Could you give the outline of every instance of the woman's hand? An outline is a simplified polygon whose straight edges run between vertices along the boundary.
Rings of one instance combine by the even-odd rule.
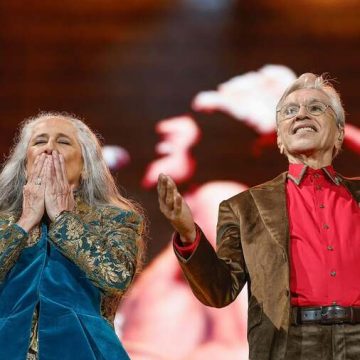
[[[196,230],[191,210],[178,191],[174,182],[170,177],[160,173],[158,180],[158,196],[160,208],[161,211],[170,222],[174,228],[180,235],[181,241],[184,243],[194,243],[196,236]]]
[[[51,221],[54,221],[57,216],[63,211],[73,211],[75,204],[73,193],[73,186],[70,185],[67,179],[64,160],[63,156],[54,150],[50,158],[46,171],[45,201],[45,207],[47,214]]]
[[[44,153],[38,156],[35,160],[33,170],[28,176],[27,182],[23,189],[23,195],[22,214],[17,224],[28,232],[39,223],[44,213],[45,207],[44,197],[45,195],[45,178],[46,170],[49,160]]]

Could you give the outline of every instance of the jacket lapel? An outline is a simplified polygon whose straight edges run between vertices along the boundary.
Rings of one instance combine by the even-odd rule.
[[[343,183],[350,192],[358,203],[360,207],[360,180],[359,178],[355,179],[351,179],[341,178],[342,183]]]
[[[286,172],[280,175],[273,180],[250,189],[250,192],[254,200],[264,224],[275,241],[279,243],[287,253],[288,249],[289,234],[289,230],[287,208],[285,187],[286,177]]]

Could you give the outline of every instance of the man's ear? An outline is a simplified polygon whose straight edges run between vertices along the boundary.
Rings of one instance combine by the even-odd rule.
[[[277,145],[279,149],[281,154],[284,154],[284,147],[280,138],[279,133],[277,133]]]
[[[335,143],[335,147],[337,151],[337,153],[341,149],[344,138],[345,132],[343,127],[339,127],[339,130],[337,139]]]
[[[342,143],[344,139],[345,132],[343,127],[340,127],[339,130],[339,135],[337,140],[342,144]]]

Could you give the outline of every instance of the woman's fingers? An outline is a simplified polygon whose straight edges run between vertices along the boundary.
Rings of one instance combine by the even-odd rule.
[[[47,174],[48,173],[50,158],[49,160],[48,156],[45,156],[44,162],[40,173],[38,177],[41,179],[41,183],[40,186],[43,187],[48,183],[48,179]]]
[[[62,154],[59,154],[59,160],[61,172],[62,180],[63,178],[63,183],[67,183],[68,181],[66,170],[64,157],[63,156]]]
[[[54,171],[54,175],[58,183],[63,184],[65,183],[63,172],[60,161],[60,156],[58,152],[56,151],[54,151],[52,156],[53,160]]]
[[[50,155],[47,159],[45,169],[44,175],[46,184],[46,188],[48,189],[53,186],[54,182],[51,175],[52,163],[52,159]]]
[[[28,183],[35,183],[40,176],[42,168],[43,168],[46,157],[45,153],[40,154],[42,155],[38,155],[36,159],[35,158],[34,166],[30,174],[29,173]]]

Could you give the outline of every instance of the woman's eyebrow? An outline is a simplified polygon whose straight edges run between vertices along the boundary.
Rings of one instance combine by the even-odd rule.
[[[43,134],[39,134],[35,136],[34,137],[34,138],[45,137],[47,137],[49,135],[45,133],[41,133]]]
[[[71,137],[67,135],[62,133],[58,133],[57,136],[58,137],[64,137],[70,139],[71,139]]]
[[[69,139],[70,139],[72,138],[67,135],[63,133],[58,133],[57,132],[56,137],[65,137]],[[46,137],[50,136],[46,133],[41,133],[43,134],[39,134],[34,137],[35,138]]]

